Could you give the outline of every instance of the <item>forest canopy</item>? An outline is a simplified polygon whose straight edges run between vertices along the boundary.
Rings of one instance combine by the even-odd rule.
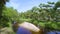
[[[0,5],[1,8],[0,8],[0,17],[2,16],[2,18],[0,18],[0,21],[1,23],[0,23],[0,26],[5,27],[9,26],[9,23],[12,23],[12,21],[17,21],[21,23],[22,22],[26,21],[35,24],[36,26],[41,26],[42,28],[48,29],[48,30],[60,30],[60,1],[57,1],[55,4],[54,2],[47,2],[47,4],[42,3],[38,5],[38,7],[35,6],[32,9],[26,11],[26,12],[19,13],[16,9],[13,8],[13,7],[7,7],[5,6],[6,1],[4,2],[4,4],[2,4],[3,6]],[[2,7],[4,7],[4,9]],[[0,4],[1,4],[1,3]],[[2,10],[1,10],[2,9]]]

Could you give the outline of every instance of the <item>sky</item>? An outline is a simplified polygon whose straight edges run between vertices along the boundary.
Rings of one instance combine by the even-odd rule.
[[[10,7],[14,7],[12,8],[17,9],[18,12],[24,12],[30,9],[35,6],[37,6],[41,3],[47,3],[49,1],[53,2],[57,2],[59,0],[11,0],[5,4],[7,5],[5,6]]]

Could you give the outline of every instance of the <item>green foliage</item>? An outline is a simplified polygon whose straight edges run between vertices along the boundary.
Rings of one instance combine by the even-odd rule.
[[[5,7],[4,11],[3,9],[2,17],[0,25],[3,27],[6,27],[10,25],[7,23],[14,21],[12,20],[16,21],[20,19],[19,18],[17,10],[12,8],[13,7],[7,8],[9,7]]]
[[[60,27],[58,25],[60,25],[60,24],[58,24],[60,22],[60,18],[59,17],[60,17],[59,13],[60,14],[59,12],[60,12],[60,9],[57,9],[57,8],[59,8],[60,4],[59,4],[60,2],[56,2],[55,4],[54,2],[48,2],[48,4],[43,4],[43,3],[39,5],[39,7],[37,7],[35,6],[35,7],[33,7],[31,10],[29,10],[27,12],[24,12],[24,13],[20,13],[20,18],[27,19],[29,23],[30,22],[36,25],[37,27],[39,23],[39,26],[42,26],[43,28],[46,28],[47,30],[60,30]],[[54,7],[57,7],[57,8],[54,8]],[[28,19],[31,19],[31,20],[28,20]],[[53,5],[55,5],[53,6]],[[58,7],[57,6],[58,5]],[[56,9],[56,10],[55,10]],[[25,20],[24,21],[25,21]]]
[[[8,19],[6,19],[7,17],[5,15],[3,16],[3,11],[5,7],[6,2],[8,2],[8,0],[0,0],[0,26],[2,26],[4,22],[6,22]],[[8,26],[4,24],[4,26]],[[4,17],[5,16],[5,17]],[[4,20],[5,20],[5,21]],[[3,22],[4,21],[4,22]]]
[[[17,21],[21,23],[25,21],[35,24],[36,26],[40,26],[48,30],[60,30],[60,9],[58,9],[60,7],[60,1],[56,2],[55,4],[54,2],[49,2],[47,4],[43,4],[43,3],[38,6],[38,7],[35,6],[35,7],[32,8],[32,9],[26,11],[26,12],[23,13],[18,13],[16,9],[12,8],[11,6],[9,9],[8,7],[4,7],[3,11],[2,8],[4,6],[5,3],[3,4],[3,6],[1,6],[1,8],[0,8],[1,10],[0,11],[2,11],[0,12],[2,14],[2,18],[0,20],[1,23],[0,24],[1,26],[5,27],[6,26],[10,25],[8,23],[13,21]],[[1,3],[0,4],[1,5]],[[53,6],[53,5],[55,5]],[[5,2],[5,1],[4,1]],[[2,12],[2,13],[1,12]],[[0,16],[1,16],[1,15]]]
[[[0,19],[2,18],[2,14],[3,10],[5,7],[6,2],[10,1],[8,0],[0,0]],[[1,23],[1,20],[0,21]]]

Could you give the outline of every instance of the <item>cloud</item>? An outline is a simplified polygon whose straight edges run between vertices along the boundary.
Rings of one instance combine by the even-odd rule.
[[[12,4],[10,5],[17,9],[18,7],[19,9],[20,4],[11,2],[10,4]]]
[[[16,1],[18,0],[10,0],[10,2],[6,3],[6,6],[9,7],[13,7],[14,9],[18,9],[20,5],[21,4]]]

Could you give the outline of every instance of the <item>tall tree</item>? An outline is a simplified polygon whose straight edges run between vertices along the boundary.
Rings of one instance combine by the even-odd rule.
[[[4,7],[7,1],[8,2],[10,0],[0,0],[0,20],[2,17],[2,12]]]
[[[9,22],[12,22],[14,19],[14,21],[18,21],[19,19],[18,13],[17,10],[11,7],[10,8],[6,7],[5,8],[3,11],[2,16],[3,16],[1,21],[3,22],[1,24],[0,22],[1,26],[5,27],[9,26]]]
[[[0,23],[3,23],[1,22],[2,18],[2,13],[5,5],[7,1],[10,1],[8,0],[0,0]]]

